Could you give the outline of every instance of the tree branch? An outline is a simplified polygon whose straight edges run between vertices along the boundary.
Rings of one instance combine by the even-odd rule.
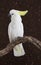
[[[14,41],[11,42],[13,43],[9,43],[3,50],[0,50],[0,57],[5,55],[11,51],[15,46],[16,45],[20,43],[30,42],[31,43],[41,50],[41,41],[40,41],[35,38],[31,36],[25,36],[23,37],[19,37]]]

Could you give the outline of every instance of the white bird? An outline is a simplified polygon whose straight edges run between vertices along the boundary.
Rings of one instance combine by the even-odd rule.
[[[11,21],[8,26],[8,34],[10,43],[13,41],[11,40],[16,40],[17,37],[23,37],[24,33],[24,29],[21,16],[24,16],[28,11],[29,10],[24,11],[20,11],[12,9],[12,11],[11,9],[9,13],[11,16]],[[13,48],[13,52],[14,56],[18,57],[21,56],[25,55],[25,53],[22,43],[21,43],[17,45]]]

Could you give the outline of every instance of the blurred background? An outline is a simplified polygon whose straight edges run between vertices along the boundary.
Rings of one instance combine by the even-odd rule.
[[[25,29],[24,35],[31,36],[32,36],[40,40],[41,42],[41,0],[0,0],[0,50],[6,47],[6,46],[9,42],[8,35],[8,25],[10,22],[8,15],[8,14],[11,9],[24,10],[28,10],[29,11],[28,14],[21,18],[24,20],[22,21],[24,25],[24,31]],[[41,65],[41,52],[38,48],[33,45],[33,44],[25,42],[27,43],[25,44],[23,44],[26,54],[24,56],[20,57],[14,57],[13,53],[12,52],[12,51],[6,55],[2,57],[0,57],[0,65]]]

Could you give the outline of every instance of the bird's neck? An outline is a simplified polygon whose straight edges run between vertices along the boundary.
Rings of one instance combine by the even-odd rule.
[[[11,18],[11,23],[16,24],[21,22],[22,20],[20,16],[15,16],[17,17],[14,16],[12,17]]]

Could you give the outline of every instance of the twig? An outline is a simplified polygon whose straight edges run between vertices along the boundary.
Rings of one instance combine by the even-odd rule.
[[[11,51],[15,46],[16,45],[22,42],[22,43],[29,42],[31,43],[41,50],[41,42],[35,38],[31,36],[25,36],[23,37],[19,37],[14,41],[11,42],[13,43],[9,43],[3,50],[0,50],[0,57],[5,55]]]

